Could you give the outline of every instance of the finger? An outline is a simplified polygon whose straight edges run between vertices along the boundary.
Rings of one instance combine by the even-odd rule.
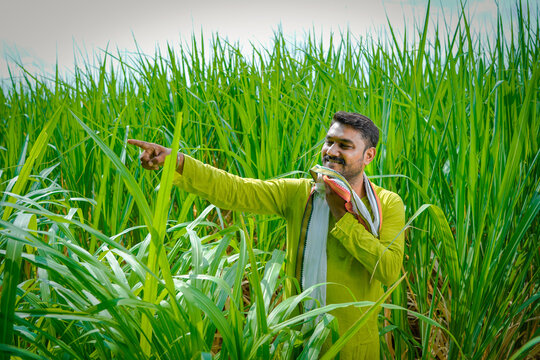
[[[140,140],[134,139],[128,139],[128,141],[127,141],[129,144],[137,146],[145,150],[153,149],[155,144]]]
[[[149,167],[153,167],[157,166],[157,168],[162,165],[164,161],[160,158],[162,157],[160,156],[151,155],[148,159],[147,164]]]
[[[327,196],[332,194],[335,193],[331,186],[327,183],[326,182],[324,183],[325,187],[326,194]]]
[[[146,151],[145,151],[140,154],[139,158],[142,164],[147,163],[155,156],[153,156],[153,152],[150,150]]]
[[[149,161],[141,162],[141,165],[144,169],[149,170],[158,170],[159,168],[158,164],[156,164],[155,160],[151,160]]]
[[[141,165],[144,169],[149,170],[158,170],[159,168],[159,166],[151,163],[151,162],[149,163],[142,163]]]

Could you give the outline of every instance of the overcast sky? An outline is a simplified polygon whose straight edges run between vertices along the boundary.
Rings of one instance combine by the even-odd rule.
[[[97,0],[91,1],[69,0],[0,0],[0,79],[7,77],[7,66],[15,61],[23,64],[27,70],[33,73],[51,72],[57,61],[61,69],[73,68],[74,49],[82,49],[90,55],[99,53],[108,46],[110,50],[134,50],[136,41],[143,52],[153,54],[157,47],[164,47],[168,44],[175,45],[190,38],[192,32],[210,34],[217,32],[222,36],[247,48],[250,41],[263,45],[268,44],[280,24],[284,34],[290,38],[300,39],[306,31],[313,29],[318,33],[326,34],[348,28],[356,35],[361,36],[381,34],[386,27],[386,16],[396,29],[402,29],[405,18],[409,27],[414,26],[414,19],[421,21],[426,9],[427,0],[359,0],[355,1],[335,0],[268,0],[264,1],[252,0],[158,0],[152,1],[128,0]],[[514,0],[469,0],[466,7],[471,16],[473,27],[477,29],[492,29],[495,23],[498,3],[507,15]],[[432,21],[457,23],[459,0],[432,0]],[[537,7],[540,0],[529,0]]]

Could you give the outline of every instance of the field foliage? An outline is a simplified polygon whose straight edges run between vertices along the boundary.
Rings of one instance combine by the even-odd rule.
[[[382,356],[386,358],[517,359],[538,355],[540,294],[539,290],[540,130],[540,43],[538,15],[518,5],[514,31],[499,23],[491,39],[471,32],[465,16],[455,29],[436,29],[433,40],[426,37],[430,11],[416,33],[398,37],[390,25],[387,40],[372,40],[345,33],[324,40],[312,35],[300,43],[290,43],[279,31],[269,48],[254,48],[250,56],[217,35],[210,41],[194,36],[191,42],[151,56],[102,53],[99,67],[77,67],[71,79],[44,79],[29,73],[0,91],[0,312],[0,358],[69,359],[307,358],[316,358],[324,338],[335,338],[336,325],[326,308],[299,316],[293,309],[309,296],[310,290],[289,299],[282,298],[285,223],[278,218],[223,211],[201,199],[172,187],[173,162],[158,172],[146,172],[138,165],[138,150],[126,144],[129,137],[165,144],[235,174],[262,179],[303,176],[319,159],[320,146],[333,112],[344,110],[367,114],[382,131],[375,162],[366,169],[373,181],[402,195],[408,221],[402,280],[389,289],[380,315]],[[316,319],[319,323],[313,332],[302,333],[303,322]]]

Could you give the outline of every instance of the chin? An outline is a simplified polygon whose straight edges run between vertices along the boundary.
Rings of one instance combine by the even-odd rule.
[[[324,162],[323,165],[324,166],[328,168],[334,169],[337,164],[338,166],[338,164],[330,162]]]
[[[326,167],[336,171],[341,174],[343,169],[342,170],[342,165],[340,164],[335,163],[331,162],[327,162],[326,164],[322,164]]]

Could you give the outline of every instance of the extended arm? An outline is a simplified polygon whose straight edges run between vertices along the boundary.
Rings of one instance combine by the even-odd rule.
[[[182,175],[176,174],[174,181],[176,185],[189,192],[201,196],[220,208],[242,211],[260,214],[274,214],[285,217],[291,205],[290,200],[306,180],[291,179],[265,180],[243,178],[203,163],[188,156],[184,156],[184,163]]]
[[[290,205],[289,199],[299,188],[300,180],[264,180],[242,178],[198,161],[179,152],[177,158],[177,170],[174,181],[176,185],[189,192],[201,196],[220,208],[263,214],[274,214],[285,217]],[[164,163],[166,156],[171,155],[171,150],[160,145],[137,140],[129,139],[128,143],[135,145],[144,150],[140,156],[141,164],[146,170],[157,170]]]

